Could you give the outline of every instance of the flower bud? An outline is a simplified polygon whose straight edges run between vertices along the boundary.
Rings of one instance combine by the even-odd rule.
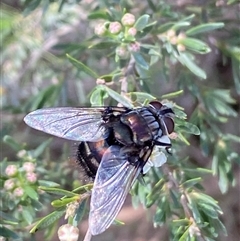
[[[109,24],[109,28],[108,28],[110,33],[113,34],[118,34],[121,30],[122,29],[122,25],[118,22],[112,22]]]
[[[95,31],[95,34],[99,36],[103,36],[107,31],[107,30],[104,24],[98,24],[95,28],[94,33]]]
[[[4,184],[4,188],[7,190],[12,190],[14,188],[15,184],[15,183],[14,179],[9,179],[5,181]]]
[[[186,38],[186,34],[182,32],[177,36],[178,41]]]
[[[105,80],[103,79],[98,78],[96,81],[96,84],[99,85],[104,85],[105,84]]]
[[[175,30],[171,29],[169,30],[168,30],[166,35],[168,39],[172,38],[172,37],[176,36],[176,34]]]
[[[124,26],[133,26],[135,22],[135,16],[133,14],[127,13],[122,17],[121,21]]]
[[[15,197],[22,197],[24,193],[24,190],[20,187],[19,187],[15,189],[13,193]]]
[[[187,49],[186,48],[183,44],[179,44],[178,43],[177,48],[179,52],[183,52]]]
[[[17,155],[19,158],[23,158],[27,153],[27,151],[25,150],[20,150],[17,154]]]
[[[15,176],[13,175],[17,174],[17,170],[18,172],[17,167],[16,165],[8,165],[5,170],[6,175],[9,176]]]
[[[173,45],[177,44],[177,40],[178,40],[176,36],[174,36],[170,38],[169,41],[172,45]]]
[[[79,229],[76,227],[69,224],[64,224],[66,225],[62,225],[58,230],[58,237],[60,241],[77,241],[78,239],[79,233]]]
[[[128,58],[129,54],[128,50],[127,50],[126,46],[120,46],[116,48],[116,54],[120,57],[118,58],[124,59]]]
[[[129,50],[132,52],[138,52],[140,49],[140,43],[136,42],[132,43],[129,45]]]
[[[27,181],[31,183],[35,183],[37,181],[37,177],[36,173],[32,172],[28,172],[27,174],[26,172],[26,177]]]
[[[31,162],[25,162],[23,165],[23,169],[27,172],[33,172],[35,169],[35,164]]]
[[[133,36],[135,36],[137,32],[137,29],[133,27],[132,27],[128,29],[128,35]]]

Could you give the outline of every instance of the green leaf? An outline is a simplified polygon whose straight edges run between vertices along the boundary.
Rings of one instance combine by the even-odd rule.
[[[187,228],[183,234],[178,241],[184,241],[188,240],[189,233],[189,229]]]
[[[90,102],[92,106],[103,106],[104,104],[104,98],[105,100],[108,96],[106,92],[104,92],[102,87],[100,86],[96,86],[92,92],[90,96]]]
[[[203,79],[206,79],[206,73],[193,62],[194,61],[190,59],[188,55],[184,53],[179,53],[181,54],[177,57],[179,61],[182,65],[184,65],[193,73],[197,76],[198,76]]]
[[[108,41],[102,41],[104,42],[100,42],[89,46],[88,48],[91,49],[107,49],[109,50],[112,46],[113,48],[118,46],[119,44],[118,42]]]
[[[119,94],[113,90],[109,88],[106,86],[101,86],[101,88],[105,90],[109,95],[110,96],[118,102],[122,104],[124,106],[129,108],[133,108],[133,105],[123,96]]]
[[[196,15],[194,14],[192,14],[188,16],[183,18],[183,19],[180,20],[180,22],[191,22],[193,18],[195,18]]]
[[[14,138],[8,135],[5,135],[3,138],[3,142],[10,146],[14,151],[20,151],[22,148],[22,146],[17,142],[13,139]]]
[[[65,212],[65,208],[59,208],[59,209],[49,214],[43,218],[39,221],[37,223],[30,231],[30,233],[34,233],[38,230],[40,230],[48,227],[61,217],[62,217]]]
[[[48,193],[54,194],[57,195],[69,197],[73,197],[77,195],[77,194],[70,191],[65,190],[63,189],[52,187],[39,186],[39,190],[40,189]]]
[[[100,9],[100,10],[93,11],[89,13],[88,18],[89,19],[102,19],[109,20],[109,16],[108,12],[104,9],[105,10]]]
[[[237,60],[233,57],[231,58],[232,62],[232,72],[235,86],[237,93],[240,94],[240,65],[238,60]],[[240,52],[239,55],[240,57]]]
[[[178,43],[182,44],[188,49],[201,54],[205,54],[210,52],[211,50],[207,44],[197,39],[193,38],[183,38],[179,40]]]
[[[156,32],[159,34],[163,33],[172,28],[172,26],[176,23],[174,22],[168,22],[164,24],[163,24],[159,27],[158,27]]]
[[[87,199],[86,199],[82,200],[82,201],[78,207],[78,209],[76,211],[75,215],[73,219],[73,225],[76,226],[77,226],[82,219],[85,213],[87,201]]]
[[[211,216],[210,217],[215,219],[218,218],[218,212],[216,212],[215,208],[211,205],[210,205],[203,203],[199,202],[199,209],[201,209],[207,216]]]
[[[155,97],[150,94],[142,92],[130,92],[129,94],[132,101],[135,102],[143,103],[147,100],[150,101],[156,99]]]
[[[34,209],[34,210],[38,211],[42,210],[42,209],[44,205],[42,203],[37,200],[32,199],[31,202],[31,204]]]
[[[186,27],[190,25],[190,22],[186,21],[182,21],[175,23],[172,27],[172,29],[176,31],[177,30],[183,28],[181,27]]]
[[[52,139],[53,138],[51,138],[47,140],[42,143],[34,150],[29,151],[29,154],[34,158],[36,158],[40,156],[45,150],[49,145],[51,143]]]
[[[200,135],[200,131],[198,127],[195,125],[191,123],[181,120],[178,119],[176,123],[177,123],[177,126],[182,130],[180,131],[186,132],[190,134],[196,135]]]
[[[51,187],[56,187],[61,186],[59,184],[51,181],[42,180],[38,180],[38,182],[40,186]]]
[[[14,224],[18,224],[18,219],[15,218],[15,216],[14,218],[12,214],[1,211],[0,212],[0,216],[1,220],[6,220]]]
[[[5,227],[1,225],[0,228],[0,232],[1,236],[7,238],[18,239],[20,238],[17,233],[16,233]]]
[[[182,185],[184,189],[189,188],[191,188],[203,180],[202,179],[201,177],[196,177],[198,178],[195,178],[188,180],[181,184]]]
[[[35,200],[38,200],[38,194],[31,186],[25,185],[24,188],[25,193],[31,198]]]
[[[193,168],[195,169],[189,168],[183,168],[184,172],[191,174],[196,176],[196,175],[211,174],[212,174],[212,170],[204,168]]]
[[[96,79],[98,78],[98,77],[97,73],[96,73],[88,67],[81,62],[74,58],[68,54],[66,55],[70,62],[78,69],[82,71],[92,77]]]
[[[219,182],[218,180],[219,187],[221,191],[223,194],[227,192],[229,184],[228,184],[229,182],[227,176],[226,170],[225,169],[222,165],[222,163],[221,164],[218,168],[219,168]]]
[[[177,97],[180,95],[182,95],[184,91],[183,90],[179,90],[179,91],[169,93],[161,96],[162,99],[176,98]]]
[[[141,31],[147,26],[148,22],[150,16],[146,14],[143,15],[137,19],[137,20],[134,25],[135,28],[139,31]]]
[[[41,0],[33,0],[29,1],[25,1],[25,8],[23,12],[23,16],[27,16],[29,14],[37,8],[41,2]]]
[[[147,24],[147,25],[141,32],[137,32],[136,36],[134,37],[137,39],[142,38],[146,36],[153,30],[155,24],[156,26],[157,22],[158,21],[155,21],[149,24]]]
[[[48,106],[48,107],[53,105],[55,102],[60,92],[62,87],[62,83],[58,84],[49,86],[49,87],[42,90],[36,95],[32,96],[23,107],[23,110],[35,110],[44,107]]]
[[[185,218],[186,219],[182,219],[172,220],[172,224],[175,226],[188,226],[190,222],[189,220]]]
[[[190,194],[191,198],[191,200],[194,200],[194,202],[199,203],[203,203],[213,206],[218,213],[222,214],[222,210],[220,208],[217,203],[218,203],[218,202],[208,195],[206,195],[206,194],[194,191]]]
[[[191,36],[205,32],[210,31],[224,27],[224,23],[218,22],[220,23],[208,23],[199,25],[195,27],[191,28],[185,32],[187,36]]]
[[[33,212],[29,210],[25,207],[23,207],[22,214],[24,219],[29,225],[32,224],[33,220],[33,215],[32,217],[33,213]]]
[[[145,60],[140,52],[132,52],[132,56],[133,56],[135,60],[137,65],[138,65],[144,69],[148,70],[149,69],[149,65]]]
[[[193,216],[196,222],[199,223],[201,222],[201,216],[200,214],[197,206],[198,200],[196,200],[193,196],[192,198],[192,193],[190,193],[190,195],[188,197],[188,201],[190,205],[191,210],[193,214]]]
[[[74,197],[68,198],[58,199],[51,202],[51,205],[56,208],[58,208],[66,206],[66,205],[79,199],[79,195],[76,196],[76,194]]]
[[[187,145],[189,146],[190,144],[186,138],[185,138],[181,132],[178,132],[178,138],[182,141]]]

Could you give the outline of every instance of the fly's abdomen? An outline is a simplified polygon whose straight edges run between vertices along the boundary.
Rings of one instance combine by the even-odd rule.
[[[109,146],[106,140],[100,140],[102,141],[94,142],[81,142],[78,147],[77,156],[77,161],[83,168],[86,174],[90,177],[94,178],[95,176],[103,155]]]

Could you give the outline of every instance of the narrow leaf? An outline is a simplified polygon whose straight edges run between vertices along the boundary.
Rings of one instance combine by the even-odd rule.
[[[148,70],[149,69],[149,65],[145,60],[140,52],[132,52],[132,56],[133,56],[135,60],[137,65],[138,65],[144,69]]]
[[[163,97],[160,98],[165,99],[174,98],[178,97],[178,96],[183,94],[184,91],[182,90],[178,90],[180,91],[172,92],[161,96]]]
[[[207,44],[202,41],[199,40],[194,38],[184,38],[180,40],[179,39],[178,43],[183,44],[188,49],[201,54],[205,54],[210,52],[211,50]]]
[[[183,187],[186,188],[190,188],[194,186],[200,182],[201,182],[202,178],[200,177],[196,178],[194,178],[186,181],[183,183],[182,184]]]
[[[24,186],[24,190],[27,195],[31,198],[35,200],[38,200],[38,193],[30,186]]]
[[[41,186],[38,188],[48,193],[55,194],[55,195],[59,195],[63,196],[63,195],[68,197],[72,197],[77,195],[77,194],[70,191],[69,191],[62,189],[53,187],[49,187]]]
[[[147,100],[152,100],[156,99],[155,97],[147,93],[141,92],[130,92],[129,94],[132,101],[134,102],[138,102],[142,103],[146,101]]]
[[[51,204],[53,207],[58,208],[65,206],[70,203],[75,201],[79,199],[79,196],[75,196],[70,198],[59,199],[52,201]]]
[[[96,79],[98,78],[98,77],[97,73],[96,73],[88,67],[81,62],[74,58],[68,54],[66,55],[70,62],[78,69],[82,71],[92,77]]]
[[[183,53],[182,53],[177,57],[178,59],[181,63],[182,64],[186,66],[189,70],[197,76],[198,76],[203,79],[206,79],[206,73],[191,60],[187,54]]]
[[[30,233],[34,233],[38,230],[40,230],[48,227],[62,216],[65,212],[65,208],[61,208],[61,209],[55,211],[51,213],[45,217],[40,220],[30,231]]]
[[[138,31],[141,31],[142,30],[147,26],[148,22],[150,16],[146,14],[143,15],[137,19],[137,20],[134,26]]]
[[[0,232],[1,236],[7,238],[17,239],[21,238],[17,235],[18,234],[5,227],[1,225],[0,228]]]
[[[224,23],[220,23],[222,22],[218,23],[208,23],[199,25],[190,29],[186,31],[186,35],[188,36],[192,36],[197,34],[209,31],[214,31],[212,30],[218,29],[224,27]]]
[[[14,138],[8,135],[4,136],[3,139],[4,143],[8,144],[14,151],[18,151],[22,149],[22,147],[18,144],[20,143],[18,143],[13,139]]]
[[[73,225],[76,226],[77,226],[82,219],[85,213],[87,201],[87,199],[84,199],[80,204],[73,219]]]
[[[119,94],[113,90],[109,88],[106,86],[102,86],[103,89],[114,99],[118,102],[122,104],[124,106],[129,108],[133,108],[133,105],[123,96]]]

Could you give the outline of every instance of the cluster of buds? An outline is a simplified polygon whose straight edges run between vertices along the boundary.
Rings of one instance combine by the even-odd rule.
[[[185,33],[180,32],[182,33],[177,34],[175,30],[171,29],[169,30],[165,33],[160,36],[162,37],[172,44],[172,45],[176,45],[179,52],[182,52],[186,50],[186,48],[182,43],[181,45],[181,40],[186,38],[186,37]]]
[[[112,22],[106,22],[102,24],[99,24],[95,29],[95,33],[99,36],[105,36],[111,38],[121,40],[122,44],[116,48],[116,56],[121,59],[125,59],[129,58],[130,54],[129,52],[133,51],[134,52],[139,51],[140,48],[139,43],[136,42],[135,35],[137,34],[137,30],[134,26],[136,20],[134,15],[129,13],[125,13],[127,14],[124,14],[120,22],[116,21]]]
[[[35,164],[31,162],[25,162],[22,167],[23,168],[20,168],[16,165],[12,164],[7,166],[5,170],[5,173],[8,178],[4,183],[4,189],[9,192],[10,190],[10,194],[14,196],[12,197],[17,197],[21,198],[24,194],[24,190],[23,185],[25,184],[25,180],[24,182],[22,181],[24,176],[27,183],[32,184],[36,183],[37,179],[37,175],[35,172]]]
[[[105,35],[109,37],[114,37],[114,35],[119,35],[117,34],[123,33],[124,37],[126,38],[129,36],[135,36],[137,32],[136,28],[134,28],[134,25],[136,21],[135,18],[135,16],[129,13],[127,13],[122,17],[121,22],[116,21],[112,22],[107,22],[100,24],[95,27],[95,34],[100,36],[104,36]]]

